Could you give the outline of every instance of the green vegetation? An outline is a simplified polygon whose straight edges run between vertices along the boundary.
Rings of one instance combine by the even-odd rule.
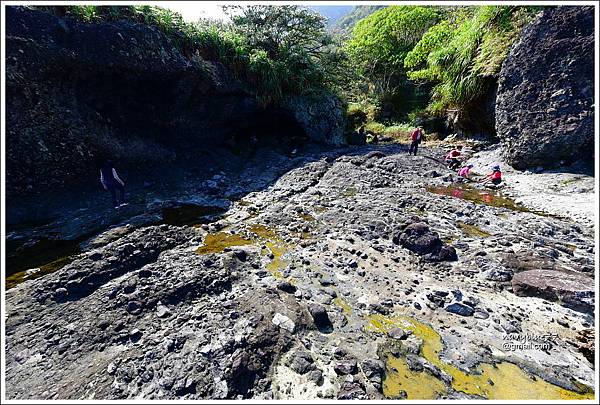
[[[442,13],[439,8],[416,6],[390,6],[379,10],[358,22],[352,31],[352,35],[346,44],[346,50],[352,63],[360,77],[360,85],[355,89],[354,96],[374,102],[382,108],[384,115],[399,115],[400,111],[399,106],[406,104],[407,98],[413,98],[419,94],[413,83],[408,81],[404,65],[404,60],[406,56],[429,28],[438,22]]]
[[[497,75],[511,45],[517,38],[522,28],[540,7],[499,6],[439,7],[407,6],[389,6],[370,15],[357,23],[346,46],[346,50],[361,79],[347,96],[358,103],[372,103],[379,112],[374,120],[389,124],[399,120],[415,124],[419,117],[425,115],[444,115],[448,109],[468,109],[481,101],[495,84]]]
[[[223,63],[245,84],[248,90],[254,92],[264,106],[278,102],[291,95],[324,90],[336,91],[347,69],[345,55],[341,48],[325,30],[325,19],[309,9],[297,6],[233,6],[224,8],[231,22],[204,20],[193,23],[184,21],[180,14],[167,9],[146,5],[142,6],[81,6],[51,7],[52,11],[87,22],[127,20],[150,25],[160,30],[189,57],[197,55],[203,59]]]
[[[427,31],[403,60],[409,79],[415,81],[427,81],[436,83],[429,109],[432,113],[442,113],[449,108],[461,108],[485,95],[493,84],[511,45],[517,38],[522,27],[532,14],[529,9],[512,6],[481,6],[457,9]]]
[[[201,64],[210,75],[215,66],[209,62],[221,62],[266,106],[278,103],[292,95],[324,91],[337,93],[348,104],[348,131],[363,126],[372,133],[402,135],[419,122],[421,116],[443,115],[449,110],[466,110],[480,103],[493,87],[503,61],[523,27],[541,7],[499,6],[358,6],[337,21],[333,34],[327,33],[325,18],[309,8],[294,5],[274,6],[224,6],[229,22],[204,20],[193,23],[184,21],[178,13],[155,6],[82,6],[43,7],[86,22],[128,20],[153,26],[165,34],[188,58]]]
[[[368,5],[362,5],[360,6],[356,6],[347,14],[338,19],[333,26],[333,30],[343,33],[349,33],[359,21],[373,13],[385,7],[386,6]]]

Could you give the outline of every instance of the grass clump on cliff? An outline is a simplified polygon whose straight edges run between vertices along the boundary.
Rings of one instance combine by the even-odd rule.
[[[168,9],[152,6],[86,6],[74,6],[52,7],[52,11],[90,23],[94,22],[127,20],[155,27],[163,33],[188,57],[198,55],[205,59],[221,63],[229,68],[239,80],[246,84],[247,90],[252,91],[263,105],[280,102],[288,96],[323,90],[336,91],[341,84],[346,64],[345,55],[334,39],[325,29],[325,18],[306,8],[292,5],[280,6],[231,6],[223,8],[231,20],[227,22],[208,20],[187,23],[179,14]]]
[[[435,82],[431,101],[428,107],[430,112],[441,113],[450,108],[460,108],[478,99],[489,91],[513,42],[517,39],[522,28],[532,15],[531,9],[512,6],[480,6],[460,8],[453,11],[437,24],[429,28],[404,59],[404,66],[407,70],[407,75],[410,80],[420,82]]]

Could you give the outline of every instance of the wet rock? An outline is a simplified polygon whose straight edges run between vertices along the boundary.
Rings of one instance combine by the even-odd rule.
[[[533,296],[542,298],[551,301],[558,301],[563,305],[576,310],[584,312],[593,313],[595,301],[594,283],[592,278],[579,273],[563,271],[541,270],[531,270],[525,272],[517,273],[512,280],[512,287],[515,295],[522,296]]]
[[[449,305],[445,308],[446,311],[452,313],[459,315],[468,317],[473,315],[475,311],[472,307],[457,302]]]

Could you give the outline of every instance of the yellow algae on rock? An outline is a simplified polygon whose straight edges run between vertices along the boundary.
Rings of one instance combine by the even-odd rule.
[[[385,379],[383,383],[383,393],[386,398],[393,398],[414,400],[423,399],[436,399],[446,392],[445,384],[424,370],[422,371],[414,371],[410,370],[405,359],[401,358],[397,358],[390,354],[386,358],[386,364]]]
[[[260,240],[263,240],[266,247],[261,253],[266,254],[271,253],[273,257],[270,263],[267,264],[266,269],[268,271],[277,279],[284,279],[282,271],[289,265],[288,261],[284,260],[283,256],[289,252],[290,248],[277,234],[274,230],[263,225],[259,224],[255,224],[249,227],[250,232],[254,233]]]
[[[257,224],[253,224],[255,225],[250,226],[249,230],[260,238],[266,239],[269,240],[280,240],[275,232],[275,231],[263,225]]]
[[[352,309],[348,303],[342,298],[338,296],[339,297],[337,297],[333,299],[333,303],[342,309],[343,313],[349,315],[352,313]]]
[[[289,264],[286,260],[282,259],[283,255],[289,251],[285,245],[280,245],[270,241],[267,241],[265,244],[272,254],[273,258],[269,264],[267,264],[266,269],[277,279],[284,279],[282,272]]]
[[[30,269],[23,271],[21,271],[6,277],[5,284],[5,288],[8,290],[25,281],[39,278],[45,275],[50,274],[59,270],[74,260],[74,256],[65,256],[51,262],[43,265],[36,269]]]
[[[444,347],[440,335],[429,326],[406,316],[387,317],[378,314],[369,316],[365,330],[369,331],[386,332],[395,328],[400,328],[411,331],[423,341],[419,354],[430,363],[452,377],[451,388],[456,391],[489,399],[594,399],[592,388],[581,386],[581,392],[571,391],[547,382],[540,378],[531,376],[513,363],[503,362],[496,364],[480,364],[473,373],[468,373],[449,363],[445,363],[438,356]],[[426,377],[406,369],[403,373],[387,373],[384,382],[389,387],[390,397],[394,396],[395,389],[401,384],[405,387],[404,391],[408,394],[417,392],[418,386],[412,387],[402,376],[407,376],[422,381],[434,376]],[[394,364],[390,364],[390,357],[385,369],[392,368],[403,369],[395,359]],[[442,391],[436,390],[427,395],[438,394]],[[421,399],[431,399],[435,397],[424,397]],[[412,399],[418,398],[413,395]]]
[[[225,248],[252,244],[252,241],[237,234],[231,234],[224,232],[218,232],[213,234],[207,234],[205,238],[203,246],[199,247],[196,251],[199,254],[207,254],[223,252]]]
[[[456,223],[459,229],[461,229],[463,233],[467,235],[467,236],[479,238],[486,238],[491,236],[491,234],[474,225],[467,224],[461,221],[457,221]]]

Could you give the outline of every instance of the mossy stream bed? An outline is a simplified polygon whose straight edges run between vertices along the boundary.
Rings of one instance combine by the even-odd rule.
[[[560,387],[528,373],[515,364],[508,362],[501,362],[493,364],[482,363],[472,372],[466,372],[439,357],[444,347],[441,337],[432,327],[407,316],[386,317],[378,314],[369,316],[365,331],[370,332],[378,332],[385,333],[393,329],[398,328],[409,331],[422,340],[419,355],[439,370],[451,377],[449,385],[425,369],[418,371],[410,368],[405,357],[387,353],[385,358],[386,366],[385,378],[383,382],[383,395],[388,398],[425,399],[437,399],[448,394],[450,390],[487,399],[502,400],[518,399],[555,400],[571,400],[594,399],[594,394],[592,389],[573,382],[580,390],[576,392]]]

